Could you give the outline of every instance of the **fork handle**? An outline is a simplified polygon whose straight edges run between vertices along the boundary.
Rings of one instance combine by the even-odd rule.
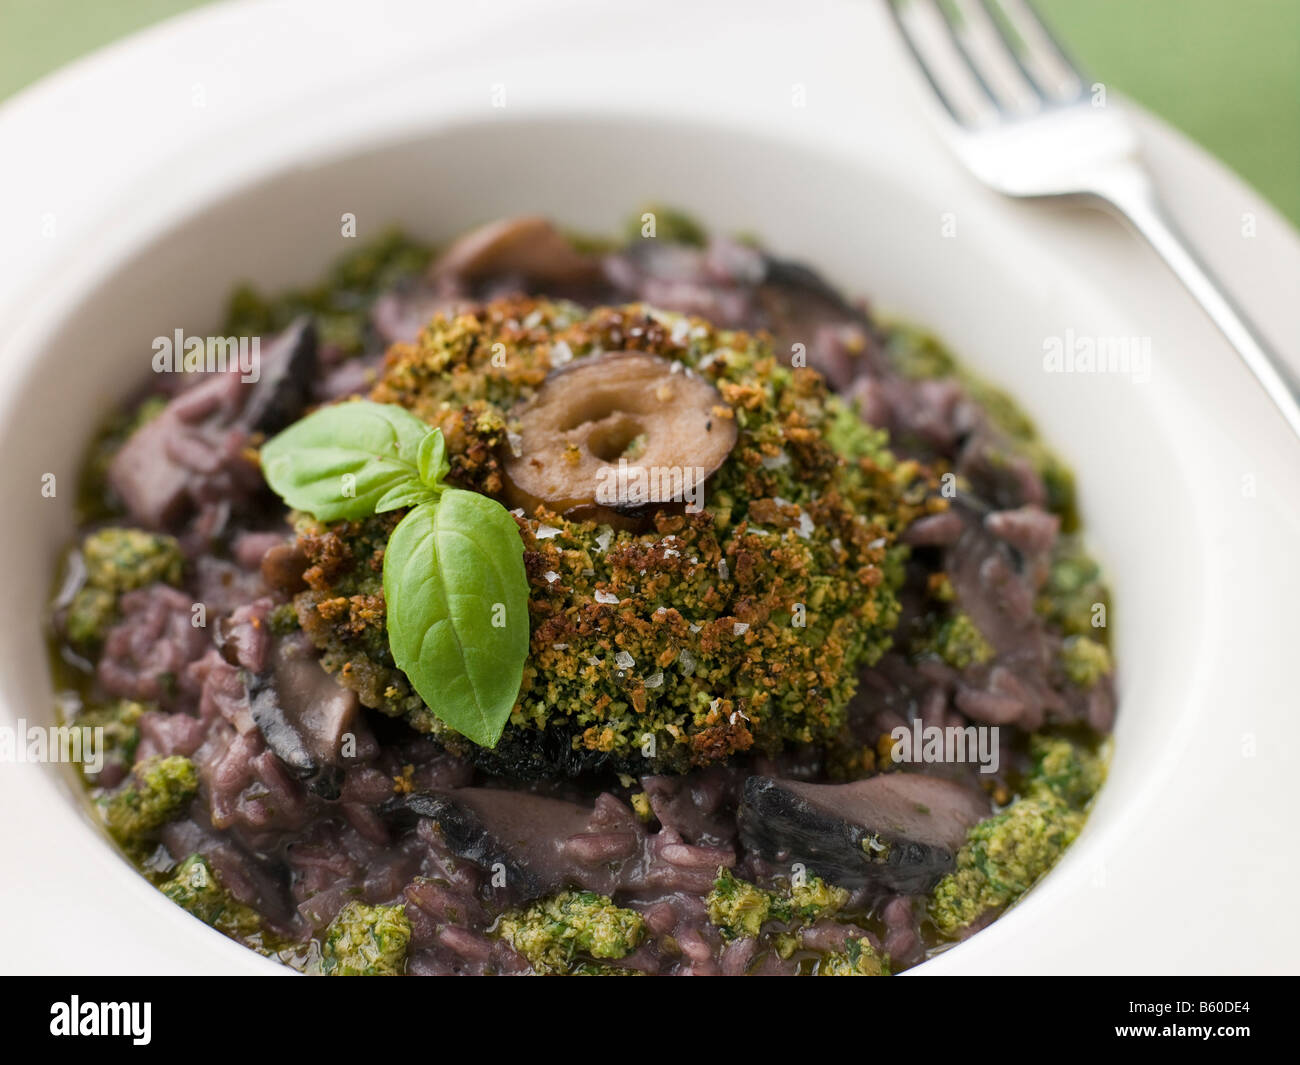
[[[1093,194],[1123,214],[1163,259],[1234,348],[1264,389],[1296,435],[1300,438],[1300,381],[1278,352],[1261,337],[1221,284],[1199,258],[1163,207],[1153,186],[1144,173],[1131,167],[1123,167],[1098,176],[1092,184]]]

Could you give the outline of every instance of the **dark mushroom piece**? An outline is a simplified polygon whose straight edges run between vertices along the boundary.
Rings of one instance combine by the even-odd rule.
[[[254,383],[238,422],[250,430],[271,434],[278,431],[299,417],[309,400],[318,365],[318,346],[316,329],[310,317],[300,316],[278,335],[261,359],[259,379]]]
[[[721,466],[736,443],[738,432],[734,415],[712,384],[680,364],[642,352],[620,351],[578,360],[551,372],[535,395],[514,412],[518,431],[504,460],[507,500],[531,514],[539,505],[576,520],[595,520],[626,528],[640,527],[660,508],[681,509],[692,500],[702,502],[705,480]]]
[[[246,684],[251,715],[269,748],[296,774],[313,793],[330,800],[339,797],[343,777],[344,743],[349,733],[355,738],[359,722],[359,702],[355,693],[345,688],[323,669],[310,647],[298,639],[279,640],[271,650],[269,667],[260,674],[249,674]]]
[[[627,808],[609,796],[602,796],[591,806],[524,792],[487,788],[464,788],[446,792],[410,794],[393,799],[388,808],[389,814],[404,812],[433,820],[449,851],[490,871],[498,864],[505,872],[507,894],[518,901],[534,898],[562,888],[576,887],[608,894],[619,885],[621,864],[642,855],[645,833]]]
[[[138,428],[112,458],[107,479],[137,524],[150,529],[171,528],[190,514],[206,482],[230,478],[228,466],[242,441],[255,431],[273,431],[296,418],[304,406],[316,368],[316,334],[309,318],[297,319],[261,356],[258,381],[246,384],[237,371],[210,374],[172,399],[159,415]],[[255,463],[239,460],[241,483],[260,484]]]
[[[455,241],[431,266],[429,276],[434,283],[448,279],[470,283],[488,277],[515,277],[534,284],[585,285],[596,282],[601,276],[599,260],[593,256],[580,252],[545,217],[523,216],[497,220],[473,230]]]
[[[987,799],[971,789],[943,779],[908,773],[888,773],[847,784],[815,784],[753,776],[746,781],[737,821],[744,844],[772,862],[801,862],[818,875],[843,887],[876,889],[881,893],[924,894],[955,867],[955,857],[970,828],[992,812]]]

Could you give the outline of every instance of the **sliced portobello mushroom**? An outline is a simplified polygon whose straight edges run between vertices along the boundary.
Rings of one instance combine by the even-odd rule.
[[[430,267],[429,278],[435,282],[450,279],[471,282],[491,276],[516,277],[535,284],[578,285],[594,283],[602,276],[598,258],[580,252],[547,219],[537,216],[522,216],[497,220],[475,229],[456,240]]]
[[[683,509],[692,498],[701,498],[705,480],[721,466],[737,442],[738,430],[733,413],[710,382],[672,361],[637,351],[618,351],[577,360],[552,372],[534,395],[513,412],[518,433],[504,454],[505,489],[508,501],[531,515],[539,505],[576,520],[594,520],[625,528],[642,527],[658,509]]]
[[[615,808],[613,815],[598,801],[595,807],[520,791],[474,787],[444,792],[414,793],[397,797],[386,808],[390,814],[404,813],[432,820],[451,852],[488,870],[498,866],[505,870],[505,890],[512,899],[527,900],[570,886],[608,894],[618,886],[620,863],[642,854],[644,834],[618,803],[605,803]]]
[[[239,419],[240,423],[251,431],[274,433],[298,418],[309,401],[318,366],[318,349],[316,329],[310,317],[305,315],[296,319],[279,335],[262,355],[259,378],[251,387],[250,395]]]
[[[742,841],[773,863],[801,862],[822,878],[848,888],[873,887],[882,893],[924,894],[955,867],[955,855],[965,840],[968,829],[992,812],[987,800],[969,788],[943,779],[910,773],[889,773],[846,784],[816,784],[754,776],[745,781],[738,820]]]
[[[356,693],[340,685],[320,664],[311,649],[298,639],[278,640],[269,655],[268,667],[261,673],[247,675],[246,684],[251,715],[268,746],[315,794],[327,799],[338,799],[343,779],[343,746],[346,736],[358,727],[359,703]]]

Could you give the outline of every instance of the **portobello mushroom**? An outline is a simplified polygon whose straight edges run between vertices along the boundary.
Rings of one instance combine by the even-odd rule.
[[[516,900],[528,900],[568,886],[609,894],[618,886],[620,863],[641,855],[645,834],[629,810],[610,796],[603,795],[591,806],[519,791],[478,787],[431,793],[414,793],[393,799],[386,808],[390,814],[406,813],[432,820],[451,852],[488,870],[500,865],[505,871],[507,893]]]
[[[971,789],[943,779],[910,773],[888,773],[847,784],[816,784],[754,776],[745,781],[737,819],[743,844],[772,862],[800,862],[827,880],[848,888],[875,888],[881,893],[924,894],[955,867],[955,858],[969,828],[992,813],[988,801]]]
[[[238,422],[248,429],[268,433],[277,432],[300,416],[308,402],[318,366],[318,349],[316,329],[310,317],[304,315],[294,320],[275,340],[262,357],[259,378],[253,386]]]
[[[313,651],[297,639],[278,640],[271,651],[269,667],[261,673],[248,674],[246,685],[251,715],[269,748],[315,793],[328,800],[339,797],[342,781],[343,746],[346,736],[355,730],[360,707],[356,693],[342,686],[322,668]]]
[[[532,284],[577,285],[591,284],[600,278],[600,260],[577,250],[547,219],[537,216],[523,216],[497,220],[473,230],[456,240],[431,266],[428,277],[434,282],[449,279],[471,283],[488,277],[516,277]]]

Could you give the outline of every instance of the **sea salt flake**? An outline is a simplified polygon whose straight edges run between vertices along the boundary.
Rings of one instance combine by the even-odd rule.
[[[600,603],[610,605],[618,604],[620,601],[618,596],[598,589],[594,594],[595,600]]]
[[[543,574],[548,583],[554,584],[559,578],[559,574],[552,570],[548,570]]]
[[[796,533],[800,538],[808,539],[815,530],[816,526],[810,516],[805,512],[801,512]]]
[[[571,361],[574,357],[573,351],[567,342],[561,340],[556,342],[551,346],[550,356],[550,360],[553,366],[563,365]]]
[[[747,632],[750,627],[748,623],[740,622],[733,623],[733,635],[740,636]]]
[[[615,656],[614,662],[622,669],[627,670],[632,668],[635,664],[635,660],[627,651],[619,651]]]
[[[650,689],[657,688],[663,685],[664,677],[662,671],[658,671],[644,679],[644,687]]]
[[[722,558],[719,558],[717,566],[717,571],[720,579],[725,581],[729,579],[729,569],[726,560]]]
[[[779,469],[790,464],[790,459],[788,454],[782,449],[777,455],[769,456],[764,456],[761,460],[762,467],[769,470]]]
[[[596,537],[596,543],[600,551],[604,552],[608,550],[613,534],[613,530],[609,527],[605,527]]]
[[[682,649],[679,656],[679,660],[682,672],[685,676],[689,676],[693,674],[697,664],[696,660],[689,650]]]
[[[506,435],[513,456],[517,458],[522,456],[523,452],[523,439],[521,435],[512,431],[508,431]]]
[[[551,539],[561,534],[562,530],[545,524],[540,524],[534,534],[536,539],[541,540]]]
[[[524,318],[523,323],[524,328],[529,329],[535,328],[540,325],[543,319],[541,310],[535,310]]]

